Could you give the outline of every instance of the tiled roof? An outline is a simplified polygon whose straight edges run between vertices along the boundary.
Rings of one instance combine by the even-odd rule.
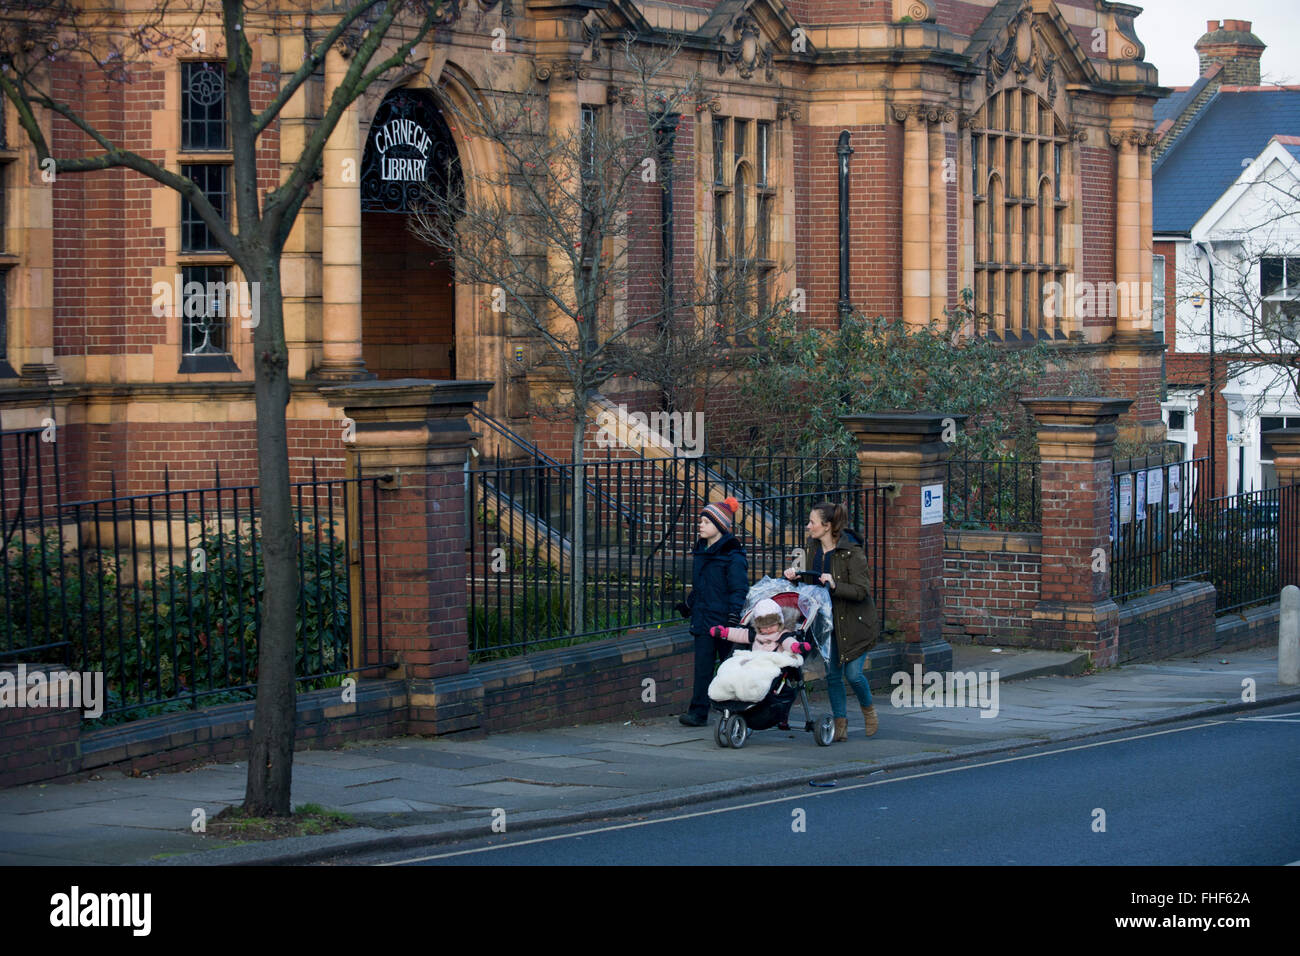
[[[1275,134],[1300,135],[1300,90],[1268,88],[1228,88],[1218,91],[1170,148],[1160,158],[1153,170],[1153,232],[1157,234],[1185,234],[1242,173],[1243,161],[1257,158]]]

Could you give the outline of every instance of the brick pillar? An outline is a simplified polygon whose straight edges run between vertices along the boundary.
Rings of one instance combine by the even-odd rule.
[[[1021,400],[1037,421],[1041,463],[1042,560],[1040,601],[1032,613],[1033,632],[1040,645],[1056,649],[1088,651],[1095,667],[1108,667],[1117,664],[1119,608],[1110,597],[1110,516],[1111,456],[1117,433],[1117,419],[1129,409],[1131,399],[1046,397]],[[1098,548],[1105,561],[1098,563]]]
[[[1300,586],[1300,428],[1269,430],[1265,434],[1272,445],[1279,489],[1279,587],[1290,585]]]
[[[922,487],[945,484],[949,446],[941,440],[947,418],[958,427],[966,416],[942,416],[931,413],[882,413],[840,417],[840,421],[853,433],[858,445],[857,453],[863,482],[894,483],[897,493],[887,507],[886,524],[885,616],[898,635],[899,665],[921,664],[924,670],[947,670],[951,668],[952,648],[943,637],[944,598],[943,579],[944,521],[922,524]]]
[[[465,417],[475,402],[484,402],[493,383],[485,381],[440,382],[406,379],[366,382],[322,388],[321,393],[355,423],[355,441],[348,446],[349,472],[363,477],[386,476],[377,500],[384,659],[395,661],[409,684],[409,732],[440,734],[479,726],[483,688],[476,681],[455,678],[468,672],[466,592],[464,462],[474,436]],[[366,538],[367,550],[374,546],[373,538]],[[369,566],[374,555],[363,555]]]

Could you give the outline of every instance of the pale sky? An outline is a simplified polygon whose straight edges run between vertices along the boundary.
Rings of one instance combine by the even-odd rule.
[[[1199,66],[1194,44],[1205,32],[1207,20],[1239,19],[1252,22],[1252,33],[1267,45],[1261,62],[1264,79],[1300,85],[1300,20],[1297,0],[1146,0],[1132,0],[1144,8],[1135,21],[1136,31],[1146,50],[1145,59],[1158,68],[1160,84],[1166,86],[1189,86],[1199,77]]]

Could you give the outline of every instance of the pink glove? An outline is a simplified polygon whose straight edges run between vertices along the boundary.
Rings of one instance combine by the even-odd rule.
[[[709,632],[712,637],[725,640],[736,643],[749,643],[749,634],[747,629],[743,628],[734,628],[723,626],[713,626]]]
[[[812,646],[809,642],[791,641],[787,645],[787,652],[793,654],[806,655],[812,650]]]

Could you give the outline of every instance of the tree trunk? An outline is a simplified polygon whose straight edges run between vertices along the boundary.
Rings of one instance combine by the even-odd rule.
[[[244,808],[255,816],[283,816],[291,814],[290,789],[296,718],[295,660],[298,589],[297,545],[292,512],[285,412],[289,397],[288,362],[282,333],[283,319],[278,255],[271,255],[261,279],[261,317],[254,334],[255,388],[260,504],[260,535],[263,563],[263,596],[258,637],[258,684]]]

